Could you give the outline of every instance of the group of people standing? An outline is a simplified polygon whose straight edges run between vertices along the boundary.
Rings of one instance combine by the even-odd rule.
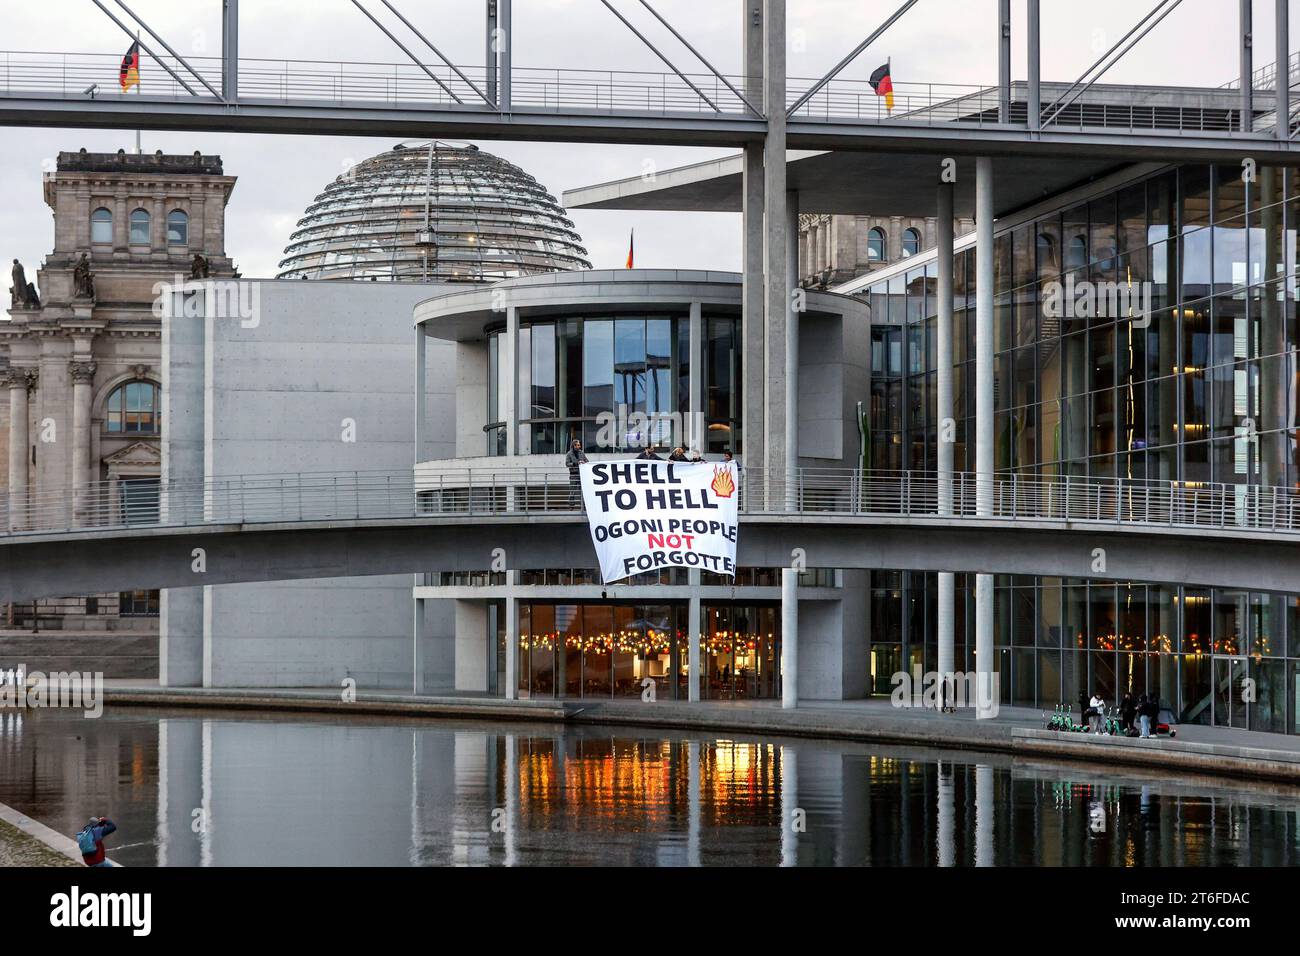
[[[1126,735],[1151,738],[1158,723],[1160,704],[1158,695],[1139,694],[1137,698],[1126,691],[1119,706],[1119,716],[1122,730]],[[1094,692],[1090,698],[1085,693],[1080,696],[1082,715],[1086,721],[1090,732],[1101,735],[1106,703],[1099,692]]]

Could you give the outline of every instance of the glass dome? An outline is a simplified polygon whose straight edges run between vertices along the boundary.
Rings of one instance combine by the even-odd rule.
[[[278,278],[412,280],[479,283],[532,274],[591,268],[580,237],[554,197],[521,168],[469,144],[438,142],[402,145],[360,162],[327,186],[308,207],[291,236],[279,266]]]

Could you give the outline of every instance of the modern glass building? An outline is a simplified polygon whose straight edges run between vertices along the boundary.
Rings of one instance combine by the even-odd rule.
[[[727,273],[663,270],[618,270],[528,277],[482,289],[454,290],[423,301],[415,309],[416,335],[456,342],[455,457],[422,459],[415,466],[415,485],[430,510],[454,509],[474,494],[511,494],[540,510],[569,507],[571,501],[564,455],[572,439],[582,440],[589,459],[627,459],[647,447],[686,446],[715,461],[728,451],[743,462],[740,276]],[[606,587],[595,568],[543,569],[429,575],[415,590],[416,601],[455,601],[456,689],[530,698],[642,697],[650,677],[658,699],[689,698],[689,643],[694,610],[700,643],[699,698],[719,700],[774,698],[781,696],[781,571],[770,567],[742,567],[731,577],[677,568],[641,574]],[[866,385],[869,313],[861,300],[824,292],[808,292],[800,359],[823,383],[805,404],[820,437],[807,446],[826,455],[809,461],[839,468],[857,461],[856,402]],[[810,626],[854,639],[808,642],[803,678],[822,695],[860,697],[866,690],[865,645],[860,628],[865,617],[866,572],[811,568],[799,577]],[[465,486],[474,472],[494,475],[493,488]],[[509,647],[517,647],[514,670],[508,669]]]
[[[1296,230],[1300,225],[1300,177],[1295,170],[1191,165],[1134,167],[998,220],[995,226],[995,453],[998,472],[1029,477],[1072,476],[1235,486],[1243,497],[1250,485],[1297,485],[1297,390]],[[1184,721],[1300,733],[1300,596],[1131,582],[998,576],[995,623],[1003,703],[1046,707],[1095,690],[1116,701],[1125,693],[1155,692]],[[933,470],[936,465],[935,323],[938,309],[935,250],[839,289],[867,297],[872,309],[872,370],[869,463],[876,470]],[[888,674],[916,665],[936,668],[935,575],[899,571],[873,573],[871,642],[877,691],[888,691]],[[966,236],[955,244],[953,378],[956,470],[974,471],[975,239]],[[974,669],[973,580],[957,576],[956,667]]]
[[[330,183],[308,208],[292,234],[280,265],[279,278],[417,280],[462,283],[479,283],[546,272],[591,268],[580,237],[558,202],[535,179],[520,168],[473,145],[437,142],[399,146],[359,163]]]

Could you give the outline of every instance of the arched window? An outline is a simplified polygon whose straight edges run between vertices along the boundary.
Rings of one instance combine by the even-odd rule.
[[[867,246],[868,260],[874,262],[885,262],[885,247],[886,239],[884,231],[878,227],[874,227],[868,231]]]
[[[904,231],[902,239],[902,255],[904,258],[912,256],[919,252],[921,241],[919,232],[913,228],[909,228]]]
[[[105,427],[108,432],[116,434],[154,435],[160,434],[161,415],[160,389],[157,384],[147,381],[131,381],[121,385],[110,394],[106,404]]]
[[[113,229],[112,214],[109,209],[101,207],[95,210],[91,216],[91,242],[98,244],[111,244],[113,240]]]
[[[133,245],[147,245],[150,241],[150,215],[145,209],[136,209],[129,216],[129,243]]]
[[[188,245],[188,214],[182,210],[172,210],[167,217],[167,245]]]

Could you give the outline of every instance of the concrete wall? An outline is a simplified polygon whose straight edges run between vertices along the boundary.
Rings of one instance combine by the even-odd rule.
[[[182,319],[164,333],[165,400],[164,473],[176,478],[331,471],[400,471],[412,466],[414,363],[412,308],[435,287],[402,283],[283,281],[255,281],[256,315],[251,319],[215,317],[186,329]],[[350,676],[361,686],[407,688],[411,685],[412,579],[408,574],[376,577],[219,586],[165,594],[161,656],[165,682],[214,686],[271,686],[335,685]],[[447,457],[455,451],[454,419],[446,412],[455,400],[454,345],[430,338],[427,350],[428,450]],[[434,678],[450,684],[450,661],[427,657]],[[429,609],[430,623],[450,618],[451,608]],[[203,667],[195,674],[196,648]]]

